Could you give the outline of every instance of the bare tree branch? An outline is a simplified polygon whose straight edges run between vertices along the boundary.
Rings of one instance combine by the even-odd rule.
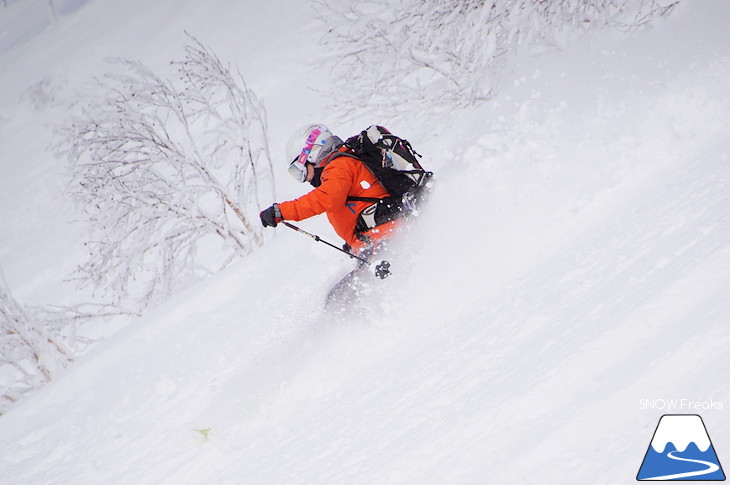
[[[118,310],[102,305],[81,305],[72,307],[50,306],[35,307],[22,305],[14,297],[0,271],[0,368],[11,368],[13,377],[6,378],[4,384],[0,386],[0,414],[26,393],[49,381],[91,343],[89,339],[79,336],[76,331],[82,323],[93,319],[106,318],[123,315]]]
[[[178,283],[221,269],[235,257],[245,255],[263,243],[263,233],[256,221],[261,201],[274,199],[274,180],[268,145],[267,121],[263,105],[247,87],[239,72],[236,76],[208,49],[192,37],[183,61],[174,62],[179,75],[176,80],[163,79],[139,62],[119,60],[124,72],[106,75],[84,100],[83,115],[70,121],[65,128],[59,152],[69,163],[72,173],[71,192],[90,221],[89,258],[79,270],[80,280],[111,296],[116,304],[126,303],[136,310],[168,297]]]
[[[401,106],[407,105],[409,110],[442,110],[471,105],[490,99],[498,89],[507,70],[508,53],[520,47],[537,48],[554,48],[575,33],[605,28],[633,30],[671,12],[679,0],[560,0],[491,1],[477,0],[360,0],[354,1],[316,0],[317,10],[326,29],[321,42],[326,47],[336,89],[333,106],[344,117],[356,117],[362,110],[377,109],[386,116],[395,114]]]

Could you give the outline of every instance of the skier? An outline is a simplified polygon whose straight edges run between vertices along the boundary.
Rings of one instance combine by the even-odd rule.
[[[383,199],[389,195],[365,164],[352,156],[352,150],[343,145],[343,141],[322,124],[311,124],[295,132],[287,143],[286,156],[290,162],[288,171],[299,182],[309,182],[315,189],[294,200],[274,204],[259,214],[264,227],[275,227],[283,220],[299,221],[325,212],[335,232],[346,242],[345,249],[357,253],[370,252],[380,243],[392,234],[399,224],[398,218],[376,225],[368,213],[374,209],[373,199]]]

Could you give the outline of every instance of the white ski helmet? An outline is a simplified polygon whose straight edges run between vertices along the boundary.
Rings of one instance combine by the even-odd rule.
[[[297,130],[290,138],[286,147],[286,155],[289,162],[289,172],[294,178],[300,182],[305,182],[307,173],[306,162],[315,163],[322,148],[333,135],[331,131],[323,124],[310,124]]]

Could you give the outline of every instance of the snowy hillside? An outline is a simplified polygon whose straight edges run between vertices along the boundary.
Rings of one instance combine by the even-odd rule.
[[[342,123],[324,110],[328,78],[317,65],[300,63],[322,49],[306,2],[279,0],[252,5],[226,0],[199,3],[94,0],[57,3],[56,19],[45,20],[19,0],[0,8],[0,267],[19,302],[67,303],[80,294],[65,280],[83,256],[84,231],[64,196],[63,168],[46,149],[53,139],[51,126],[64,118],[61,101],[107,70],[104,57],[134,57],[161,71],[179,55],[188,30],[240,68],[251,88],[267,103],[273,158],[280,163],[278,197],[295,197],[304,189],[286,176],[282,148],[290,132],[312,119],[345,136],[378,121],[410,140],[437,175],[437,187],[415,224],[390,249],[393,277],[371,285],[371,296],[356,309],[335,314],[321,309],[328,290],[353,265],[347,258],[282,226],[263,248],[126,324],[51,381],[0,416],[0,484],[404,483],[544,483],[609,484],[633,482],[662,413],[701,414],[721,463],[730,463],[730,387],[724,371],[730,367],[730,92],[730,32],[726,27],[730,4],[721,0],[683,1],[671,16],[635,33],[586,34],[564,48],[539,55],[517,54],[507,83],[491,103],[435,117],[404,111],[393,119],[360,118]],[[336,242],[325,220],[309,220],[300,225]],[[678,399],[679,407],[647,409],[642,403]]]

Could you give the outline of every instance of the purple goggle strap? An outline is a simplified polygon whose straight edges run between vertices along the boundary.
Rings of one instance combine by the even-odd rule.
[[[304,147],[296,162],[299,163],[303,168],[311,152],[313,146],[315,142],[321,133],[320,128],[315,128],[308,137]]]

